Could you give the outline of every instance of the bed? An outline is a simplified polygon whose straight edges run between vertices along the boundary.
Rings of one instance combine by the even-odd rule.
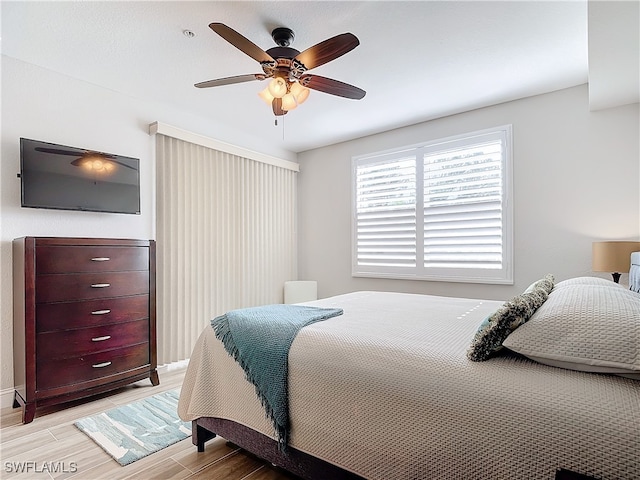
[[[204,329],[193,351],[182,388],[178,410],[181,418],[193,424],[193,442],[201,452],[207,440],[217,435],[305,479],[562,479],[567,478],[640,479],[640,295],[601,278],[582,277],[552,284],[543,300],[525,313],[514,301],[507,302],[384,292],[355,292],[306,303],[312,306],[343,309],[343,314],[300,329],[289,351],[288,399],[291,430],[287,448],[283,453],[274,439],[274,428],[239,364],[227,354],[211,327]],[[471,350],[495,319],[515,304],[518,322],[506,316],[507,331],[484,361],[471,361]],[[541,279],[519,297],[538,290]]]

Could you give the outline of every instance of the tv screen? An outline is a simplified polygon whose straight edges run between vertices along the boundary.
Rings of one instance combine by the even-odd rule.
[[[22,138],[20,139],[21,179],[21,203],[23,207],[134,214],[140,214],[140,200],[139,159]]]

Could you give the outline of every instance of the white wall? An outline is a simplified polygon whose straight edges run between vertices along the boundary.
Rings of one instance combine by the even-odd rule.
[[[299,278],[318,280],[318,297],[359,290],[382,290],[494,299],[507,299],[525,289],[531,282],[547,273],[553,273],[558,280],[581,275],[611,276],[591,272],[591,242],[604,239],[640,240],[640,197],[639,109],[637,104],[589,113],[587,85],[576,87],[427,122],[299,154]],[[506,286],[358,278],[351,277],[351,197],[351,156],[359,155],[496,126],[513,124],[515,286]]]
[[[256,139],[241,132],[228,132],[223,122],[191,116],[162,104],[150,103],[49,71],[2,55],[2,123],[0,181],[1,214],[0,219],[0,326],[2,333],[0,337],[0,391],[4,394],[10,391],[13,385],[12,318],[12,275],[11,240],[23,236],[76,236],[122,238],[155,238],[155,194],[154,139],[148,133],[148,124],[160,121],[229,143],[295,162],[296,154],[275,147],[267,148]],[[28,138],[141,158],[141,215],[126,215],[20,208],[20,183],[16,176],[19,171],[19,137]]]

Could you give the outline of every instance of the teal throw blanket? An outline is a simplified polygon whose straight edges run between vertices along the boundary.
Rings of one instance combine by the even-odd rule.
[[[288,353],[294,339],[300,329],[315,322],[341,315],[344,310],[337,308],[321,308],[308,306],[276,304],[230,311],[224,315],[215,318],[211,323],[217,338],[222,341],[226,350],[239,364],[243,368],[246,378],[255,386],[257,395],[265,409],[267,417],[273,422],[280,449],[284,451],[288,442],[289,426],[288,391]]]

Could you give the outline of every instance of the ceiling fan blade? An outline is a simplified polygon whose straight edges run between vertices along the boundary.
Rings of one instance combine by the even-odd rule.
[[[283,110],[282,107],[282,98],[274,98],[272,102],[272,107],[274,115],[279,116],[281,116],[287,114],[287,111]]]
[[[263,74],[247,74],[245,75],[241,75],[216,79],[197,83],[193,86],[200,88],[205,88],[226,85],[246,82],[256,80],[263,80],[267,77]]]
[[[317,44],[305,50],[296,56],[295,59],[302,63],[308,70],[317,67],[335,59],[349,52],[359,45],[359,41],[357,37],[350,33],[344,33],[331,38]]]
[[[221,23],[214,23],[209,24],[209,26],[212,30],[234,46],[257,61],[260,62],[274,62],[274,60],[269,54],[242,35],[231,28]]]
[[[316,75],[307,74],[300,77],[300,82],[302,85],[315,90],[334,95],[357,100],[361,99],[367,94],[364,90],[349,84],[332,79]]]

